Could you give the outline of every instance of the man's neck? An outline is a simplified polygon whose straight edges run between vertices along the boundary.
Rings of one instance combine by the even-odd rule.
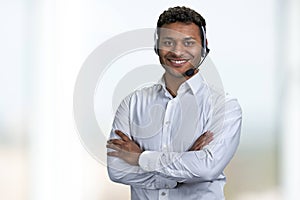
[[[175,77],[170,75],[166,73],[165,72],[164,77],[166,85],[166,88],[170,93],[173,97],[177,96],[177,93],[178,89],[183,82],[187,80],[186,79],[185,77]]]
[[[189,77],[187,76],[177,77],[173,76],[167,73],[164,74],[164,79],[166,84],[166,88],[173,97],[175,97],[177,96],[177,92],[181,84],[193,76]],[[199,69],[195,70],[193,77],[199,70],[197,70]]]

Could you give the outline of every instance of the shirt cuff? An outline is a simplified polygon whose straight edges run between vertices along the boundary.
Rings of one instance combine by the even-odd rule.
[[[158,167],[158,161],[162,153],[162,152],[149,151],[145,151],[140,155],[139,160],[139,166],[145,171],[151,172],[156,170]]]

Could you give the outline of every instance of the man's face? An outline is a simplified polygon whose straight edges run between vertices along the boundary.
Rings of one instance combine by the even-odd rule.
[[[174,23],[166,24],[162,26],[160,30],[159,45],[159,58],[161,63],[165,69],[167,74],[177,77],[182,77],[185,72],[189,69],[193,68],[198,65],[201,59],[201,50],[202,48],[201,43],[200,32],[199,28],[196,24],[192,23],[187,24],[179,22]]]

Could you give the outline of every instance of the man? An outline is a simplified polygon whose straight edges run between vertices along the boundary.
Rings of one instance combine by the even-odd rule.
[[[160,15],[157,25],[157,35],[155,49],[161,64],[165,70],[163,77],[157,84],[134,92],[124,99],[117,110],[110,137],[107,144],[108,152],[108,172],[112,181],[131,185],[131,199],[187,199],[215,200],[225,199],[223,190],[226,179],[223,171],[233,156],[238,146],[241,128],[241,108],[235,99],[225,96],[223,92],[209,85],[199,71],[198,68],[209,52],[207,46],[205,21],[202,16],[193,10],[185,7],[174,7],[167,10]]]

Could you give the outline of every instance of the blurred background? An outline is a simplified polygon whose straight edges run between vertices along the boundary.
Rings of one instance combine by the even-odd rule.
[[[183,0],[144,1],[132,0],[124,1],[84,0],[0,0],[0,64],[1,68],[0,81],[0,200],[63,200],[67,199],[78,200],[87,199],[91,200],[130,199],[129,187],[113,183],[108,178],[105,166],[93,159],[81,144],[73,117],[73,94],[76,78],[84,61],[92,51],[109,38],[126,31],[142,28],[154,28],[159,15],[163,10],[176,5],[185,5],[194,9],[203,15],[207,22],[207,35],[212,58],[221,76],[225,90],[233,96],[237,97],[243,109],[243,124],[241,141],[238,151],[226,170],[228,180],[225,189],[227,199],[238,200],[261,200],[298,199],[300,182],[300,129],[299,125],[300,113],[300,62],[299,58],[300,46],[300,0],[229,0],[225,1]],[[111,121],[113,116],[107,116]]]

